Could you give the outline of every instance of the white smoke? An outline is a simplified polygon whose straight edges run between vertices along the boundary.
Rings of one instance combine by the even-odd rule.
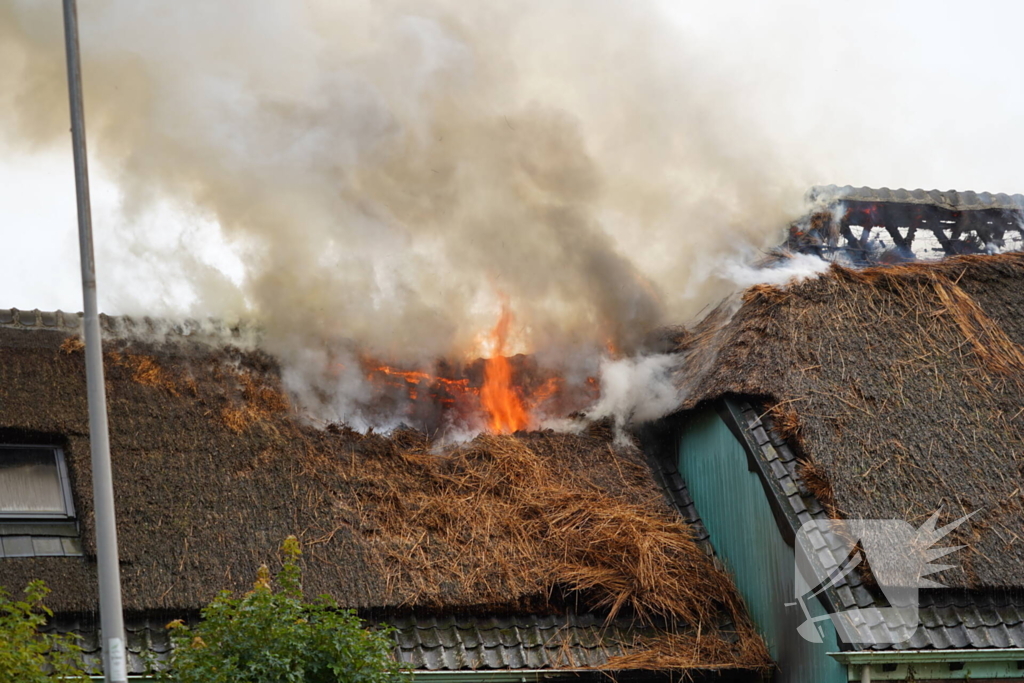
[[[601,395],[599,400],[587,413],[587,417],[595,420],[612,417],[620,429],[628,425],[637,425],[660,418],[674,411],[680,403],[678,392],[672,380],[672,372],[679,368],[680,358],[674,355],[660,354],[616,359],[603,359],[600,366],[600,381]]]
[[[832,263],[814,255],[797,253],[787,255],[767,266],[756,266],[744,261],[731,260],[724,264],[723,268],[725,276],[739,287],[744,288],[759,284],[782,285],[794,284],[821,274],[828,270]]]

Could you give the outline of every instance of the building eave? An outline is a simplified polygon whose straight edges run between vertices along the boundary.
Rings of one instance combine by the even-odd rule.
[[[989,649],[970,649],[832,652],[828,654],[848,667],[848,681],[872,681],[905,680],[911,675],[916,679],[941,680],[1013,679],[1020,680],[1024,675],[1024,648],[993,648]],[[864,676],[864,667],[870,667],[869,677]]]

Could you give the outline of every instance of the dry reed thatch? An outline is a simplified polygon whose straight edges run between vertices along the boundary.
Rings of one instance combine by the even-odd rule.
[[[870,518],[895,518],[920,523],[941,507],[944,522],[983,509],[948,542],[968,545],[956,555],[963,568],[944,572],[938,580],[955,586],[989,588],[1024,586],[1024,510],[1019,493],[1024,472],[1024,272],[1024,254],[951,258],[943,261],[854,270],[835,267],[824,276],[782,289],[761,286],[748,291],[739,304],[709,315],[690,335],[699,341],[682,350],[688,359],[676,381],[684,395],[683,411],[720,396],[741,395],[778,407],[768,415],[792,438],[808,481],[817,481],[816,491],[826,503],[831,489],[834,515]]]
[[[1024,369],[1024,350],[1010,339],[1000,325],[987,316],[978,303],[954,282],[936,273],[932,278],[932,285],[944,309],[935,313],[936,315],[945,314],[951,316],[987,370],[994,375],[1009,378],[1016,382],[1021,382]]]
[[[377,614],[400,612],[547,613],[580,610],[635,617],[680,640],[678,667],[765,666],[769,662],[728,577],[717,569],[664,498],[638,448],[616,446],[599,427],[581,435],[544,433],[481,437],[467,444],[441,448],[416,431],[362,435],[343,428],[317,430],[297,419],[283,394],[274,360],[260,354],[179,343],[159,345],[108,343],[108,394],[125,606],[130,611],[178,614],[196,610],[223,588],[241,591],[286,535],[295,533],[305,545],[305,588],[310,594],[330,593],[340,604]],[[66,337],[59,332],[0,329],[5,361],[0,367],[0,439],[57,441],[66,449],[86,553],[94,552],[85,384],[81,355],[61,352]],[[0,564],[0,585],[17,585],[41,577],[53,588],[52,605],[61,612],[92,612],[96,603],[93,560],[38,558]],[[669,653],[656,640],[631,652],[656,651],[661,663]]]
[[[772,423],[775,429],[780,436],[796,448],[798,453],[800,449],[800,440],[802,427],[799,414],[790,404],[778,403],[772,403],[768,409],[768,413],[771,417]]]
[[[114,351],[106,354],[106,361],[130,369],[132,381],[145,386],[162,388],[173,396],[178,396],[178,385],[154,358],[148,355],[133,353],[127,351],[121,352]]]
[[[694,625],[714,622],[724,605],[737,612],[729,578],[713,567],[704,552],[697,547],[686,524],[664,504],[656,490],[646,500],[625,501],[607,494],[576,474],[563,463],[583,461],[594,445],[582,440],[547,437],[480,436],[469,444],[435,454],[426,443],[398,452],[412,478],[397,475],[384,486],[374,475],[356,475],[354,509],[373,544],[381,549],[390,584],[416,585],[415,604],[432,604],[442,599],[440,586],[447,580],[475,587],[473,591],[493,597],[487,583],[500,574],[502,591],[514,586],[519,592],[546,593],[567,589],[591,595],[591,607],[606,610],[610,619],[628,606],[642,617],[677,618]],[[623,475],[640,482],[646,475],[633,460],[617,463]],[[460,554],[446,556],[433,546],[459,547]],[[616,459],[612,445],[605,443],[610,461]]]
[[[221,409],[220,418],[224,425],[236,433],[240,433],[256,425],[267,424],[276,415],[288,413],[290,406],[288,399],[279,387],[265,385],[252,371],[240,370],[237,373],[237,380],[241,388],[239,401],[235,404]]]
[[[715,667],[719,669],[745,669],[758,670],[766,675],[770,670],[770,656],[763,640],[757,636],[742,638],[738,643],[723,639],[715,635],[696,639],[668,633],[654,638],[637,638],[632,645],[633,652],[610,658],[601,668],[607,670],[686,670],[704,668],[703,661],[725,661],[732,657],[734,664]]]
[[[798,464],[798,474],[810,493],[821,503],[830,518],[839,518],[836,506],[835,495],[826,473],[818,464],[810,460],[801,460]]]
[[[70,335],[64,339],[59,348],[62,353],[68,354],[77,353],[83,351],[85,346],[83,341],[78,335]]]

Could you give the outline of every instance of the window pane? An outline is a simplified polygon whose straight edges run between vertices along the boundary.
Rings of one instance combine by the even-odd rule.
[[[66,514],[64,498],[54,452],[46,449],[29,449],[5,448],[0,450],[0,513],[53,513]]]

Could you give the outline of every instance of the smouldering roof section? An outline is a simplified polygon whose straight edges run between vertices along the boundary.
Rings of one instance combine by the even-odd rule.
[[[829,204],[840,201],[852,201],[874,203],[924,204],[937,206],[953,211],[996,209],[1014,211],[1024,210],[1024,195],[1013,194],[947,190],[948,191],[915,189],[916,190],[843,186],[816,186],[808,192],[808,200],[815,204]]]
[[[738,310],[723,306],[678,341],[677,350],[687,358],[675,380],[683,396],[680,411],[726,395],[754,397],[784,414],[795,453],[818,468],[829,485],[837,516],[881,519],[894,518],[920,523],[939,508],[952,518],[980,509],[972,520],[955,531],[949,545],[966,544],[956,557],[961,567],[938,575],[939,582],[966,589],[1024,589],[1024,504],[1019,487],[1024,474],[1024,287],[1024,254],[955,257],[941,261],[856,270],[834,267],[823,276],[784,288],[759,286],[747,291]]]
[[[259,565],[275,558],[278,543],[296,533],[304,547],[304,584],[309,594],[331,594],[342,605],[373,615],[550,615],[578,609],[580,618],[640,615],[669,622],[674,646],[693,645],[682,668],[761,667],[768,661],[728,577],[718,570],[656,482],[639,449],[614,444],[610,429],[598,425],[583,434],[531,433],[508,437],[483,436],[467,444],[442,448],[414,430],[362,435],[340,427],[318,430],[294,414],[281,388],[277,361],[262,352],[207,344],[143,342],[113,335],[104,345],[125,609],[136,614],[194,613],[221,589],[247,590]],[[27,326],[20,311],[0,332],[0,441],[44,439],[65,449],[86,557],[0,558],[0,584],[14,588],[40,577],[53,589],[49,602],[59,613],[91,613],[96,607],[87,407],[81,347],[71,329],[39,324],[40,314],[32,313]],[[633,652],[633,666],[646,668]]]

